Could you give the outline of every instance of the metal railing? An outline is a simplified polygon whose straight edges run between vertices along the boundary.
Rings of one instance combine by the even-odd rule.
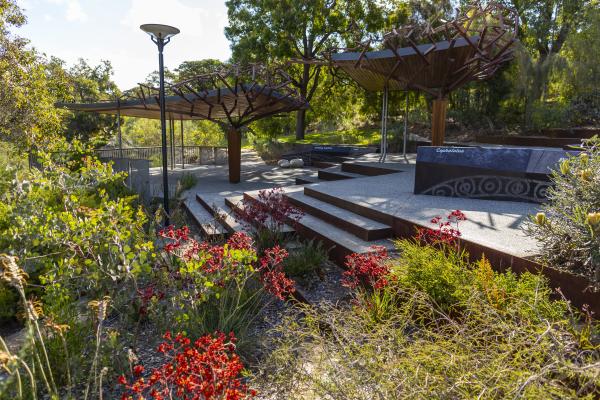
[[[168,149],[168,162],[171,166],[174,164],[179,164],[183,165],[196,164],[204,165],[209,164],[225,164],[227,161],[227,147],[203,146],[179,146]],[[161,156],[161,146],[153,146],[151,147],[138,147],[118,149],[119,148],[109,149],[98,149],[94,151],[99,158],[106,159],[120,158],[133,159],[143,159],[150,160],[152,164],[160,164]]]

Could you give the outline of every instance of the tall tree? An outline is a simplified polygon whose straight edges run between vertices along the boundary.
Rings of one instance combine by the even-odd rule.
[[[60,126],[60,114],[54,107],[55,96],[51,89],[55,85],[50,81],[54,78],[50,72],[44,58],[28,47],[29,42],[25,39],[15,35],[9,31],[26,23],[26,19],[15,0],[0,0],[0,139],[10,141],[23,148],[29,148],[33,146],[42,146],[46,143],[52,142],[52,136],[58,133]]]
[[[228,8],[229,24],[224,31],[231,44],[234,60],[244,62],[270,62],[285,61],[293,58],[305,60],[311,60],[328,47],[341,45],[352,26],[360,26],[365,30],[378,30],[383,22],[381,10],[376,0],[228,0],[226,4]],[[310,101],[321,81],[322,67],[303,63],[289,68],[294,84],[305,99]],[[303,139],[306,126],[306,110],[298,110],[296,120],[296,138]]]
[[[78,63],[69,68],[67,72],[70,92],[65,100],[85,103],[106,100],[114,100],[119,97],[121,93],[118,87],[112,80],[112,67],[110,61],[102,61],[99,65],[91,66],[81,58]],[[117,128],[117,122],[114,116],[82,112],[74,112],[67,115],[64,122],[65,128],[65,135],[68,140],[77,139],[97,146],[105,144],[115,133]]]
[[[527,125],[531,124],[532,108],[536,102],[542,100],[547,88],[549,76],[553,65],[570,35],[580,29],[585,20],[586,10],[596,2],[588,0],[506,0],[505,3],[516,10],[519,16],[521,24],[519,33],[519,37],[528,52],[522,54],[521,64],[523,70],[527,76],[523,81],[525,86],[526,106],[525,112]]]
[[[184,61],[174,70],[177,75],[177,80],[180,81],[191,78],[195,76],[207,74],[217,71],[220,68],[225,66],[225,64],[219,60],[215,59],[202,59],[204,60]]]

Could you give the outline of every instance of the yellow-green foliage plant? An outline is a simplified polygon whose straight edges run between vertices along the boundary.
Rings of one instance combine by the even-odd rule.
[[[549,202],[543,206],[543,211],[532,217],[529,227],[530,233],[539,240],[542,260],[550,266],[589,278],[594,290],[600,290],[600,139],[594,138],[585,142],[579,155],[573,155],[562,161],[558,169],[551,174],[554,187],[550,189],[548,194]]]

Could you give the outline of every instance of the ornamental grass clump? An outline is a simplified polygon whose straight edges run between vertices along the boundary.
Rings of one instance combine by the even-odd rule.
[[[564,301],[551,300],[552,291],[542,275],[495,272],[486,258],[470,265],[465,255],[446,247],[435,247],[413,240],[398,242],[401,256],[387,259],[367,255],[350,259],[361,262],[364,278],[351,286],[357,289],[352,307],[337,307],[325,304],[291,311],[271,335],[271,354],[261,365],[255,383],[268,398],[304,399],[311,398],[379,399],[479,398],[484,399],[523,399],[569,398],[596,399],[600,394],[600,327],[587,314],[582,317]]]
[[[553,187],[548,190],[548,201],[542,208],[541,212],[532,217],[528,229],[530,234],[539,240],[541,260],[549,266],[583,276],[590,280],[590,286],[596,291],[600,290],[600,139],[595,138],[583,142],[580,155],[572,155],[562,161],[557,169],[552,174]]]

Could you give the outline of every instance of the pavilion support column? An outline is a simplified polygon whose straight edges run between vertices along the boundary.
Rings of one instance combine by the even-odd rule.
[[[432,115],[432,146],[441,146],[444,144],[446,123],[446,117],[448,101],[446,98],[438,98],[433,100]]]
[[[228,147],[228,155],[229,177],[229,181],[232,183],[240,183],[241,165],[241,134],[238,128],[231,127],[227,133]]]

